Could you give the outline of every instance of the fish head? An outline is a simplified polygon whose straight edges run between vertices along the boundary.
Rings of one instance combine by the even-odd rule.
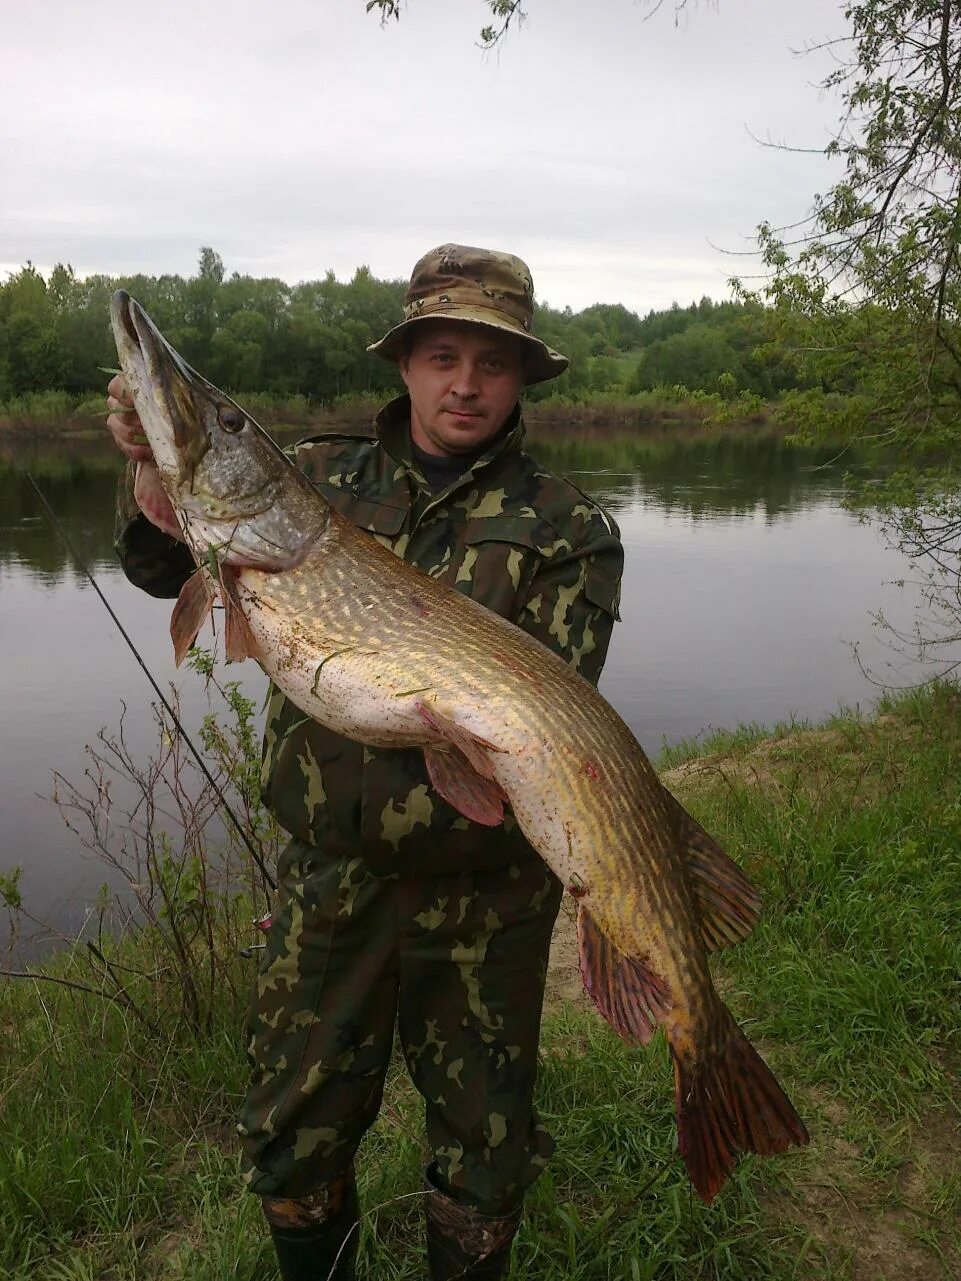
[[[117,290],[111,300],[111,321],[121,368],[165,487],[194,556],[201,562],[213,552],[221,563],[272,571],[296,564],[326,524],[327,510],[317,492],[248,413],[230,397],[189,366],[158,329],[140,304],[124,290]]]

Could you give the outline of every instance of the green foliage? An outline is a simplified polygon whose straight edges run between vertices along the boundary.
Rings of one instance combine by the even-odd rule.
[[[808,377],[796,360],[774,343],[774,319],[770,309],[754,302],[748,304],[727,302],[717,303],[706,297],[687,308],[673,307],[667,311],[651,312],[642,323],[637,340],[642,352],[629,387],[633,391],[648,390],[660,384],[682,384],[691,389],[720,393],[728,400],[737,387],[771,399],[787,389],[807,385]]]
[[[871,441],[891,449],[903,463],[889,481],[860,497],[887,510],[892,538],[913,555],[922,555],[942,581],[934,596],[954,620],[947,634],[956,636],[961,625],[961,606],[956,587],[961,554],[961,451],[958,447],[961,413],[961,9],[949,0],[867,0],[846,7],[852,35],[844,58],[824,84],[842,97],[842,125],[825,152],[843,163],[843,177],[816,202],[808,225],[788,236],[764,223],[759,230],[759,245],[771,277],[760,296],[773,307],[772,349],[791,350],[813,394],[788,398],[783,413],[797,412],[796,425],[803,434]],[[855,393],[847,403],[838,403],[833,392]]]
[[[218,682],[213,653],[194,646],[188,652],[187,661],[216,691],[219,697],[218,708],[205,714],[200,731],[200,739],[206,758],[216,766],[223,780],[229,785],[231,797],[240,803],[246,829],[256,844],[265,847],[276,841],[276,825],[262,803],[260,784],[261,760],[260,734],[254,701],[243,694],[239,681]]]
[[[366,347],[396,322],[401,311],[404,282],[377,280],[362,266],[347,283],[332,275],[291,286],[280,280],[226,274],[222,259],[211,247],[202,248],[196,276],[77,277],[71,267],[56,266],[46,281],[30,263],[0,286],[0,402],[8,419],[35,415],[27,397],[41,393],[61,395],[63,412],[105,387],[104,369],[117,363],[109,322],[109,299],[115,289],[122,286],[138,299],[183,356],[217,383],[236,393],[266,392],[291,402],[325,404],[350,391],[384,397],[400,389],[399,378],[390,364],[367,356]]]
[[[246,408],[269,424],[305,425],[318,407],[364,402],[372,408],[403,388],[394,366],[368,354],[366,348],[399,320],[405,282],[377,279],[363,266],[345,283],[332,275],[291,286],[280,280],[227,274],[220,256],[208,246],[201,250],[196,276],[76,277],[71,268],[56,267],[47,281],[29,264],[0,287],[0,417],[14,427],[104,414],[105,371],[116,361],[108,320],[110,294],[123,286],[144,305],[177,349],[217,384],[241,397]],[[772,344],[769,308],[703,299],[698,303],[640,316],[619,304],[595,304],[579,312],[538,305],[534,329],[548,344],[570,356],[570,368],[561,378],[532,387],[526,395],[533,402],[562,397],[574,403],[607,395],[625,398],[675,384],[730,400],[741,389],[769,399],[787,387],[805,386],[795,361],[780,358]]]
[[[19,883],[22,873],[22,866],[17,866],[6,872],[0,872],[0,902],[10,910],[15,911],[22,907],[22,897]]]

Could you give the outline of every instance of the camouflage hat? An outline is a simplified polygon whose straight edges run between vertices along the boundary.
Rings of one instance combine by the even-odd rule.
[[[428,252],[415,265],[405,299],[404,320],[367,350],[395,363],[404,353],[403,335],[414,325],[423,320],[438,319],[480,324],[512,334],[524,340],[527,384],[545,381],[562,374],[569,364],[568,358],[550,348],[532,333],[533,313],[533,284],[530,271],[523,261],[511,254],[456,244],[445,244]]]

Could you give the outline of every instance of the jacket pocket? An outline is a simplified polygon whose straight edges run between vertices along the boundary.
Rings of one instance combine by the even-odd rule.
[[[546,531],[543,522],[515,517],[488,517],[468,520],[464,531],[462,556],[456,568],[452,567],[445,576],[446,583],[512,621],[517,621],[531,582],[540,564]]]

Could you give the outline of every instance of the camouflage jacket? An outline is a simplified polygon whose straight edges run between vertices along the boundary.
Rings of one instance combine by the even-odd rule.
[[[600,675],[617,611],[623,555],[616,524],[593,500],[538,465],[523,447],[523,427],[518,410],[504,435],[446,489],[433,493],[411,458],[408,399],[400,396],[381,412],[371,435],[325,434],[299,443],[294,458],[332,506],[408,562],[509,619],[569,661],[594,684]],[[305,716],[273,687],[269,697],[264,743],[262,781],[265,803],[292,836],[334,852],[361,852],[375,874],[426,874],[459,868],[491,868],[535,856],[509,814],[504,826],[492,830],[464,819],[430,788],[420,750],[370,749],[336,735]],[[122,489],[116,545],[129,579],[154,595],[175,595],[193,566],[185,549],[132,513],[129,485]]]

